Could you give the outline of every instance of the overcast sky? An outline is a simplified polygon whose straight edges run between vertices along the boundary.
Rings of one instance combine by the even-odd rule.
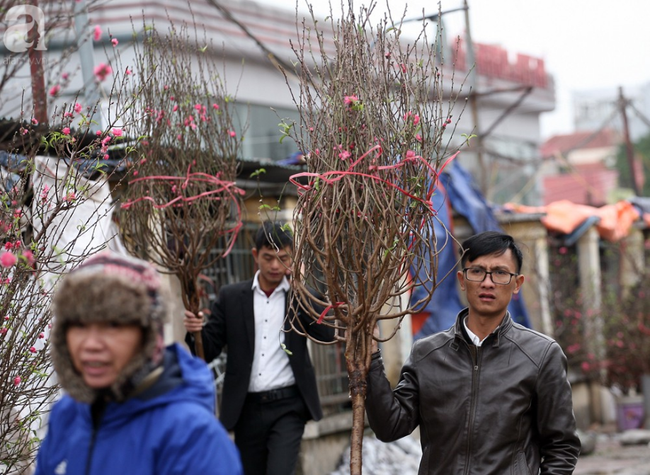
[[[542,116],[542,137],[546,138],[556,133],[570,133],[573,129],[571,91],[612,89],[615,93],[619,86],[628,87],[650,83],[650,0],[468,0],[470,10],[470,27],[472,38],[476,42],[501,45],[512,53],[524,53],[545,59],[546,70],[553,75],[556,83],[557,109]],[[438,2],[429,0],[389,0],[394,17],[407,6],[407,18],[417,17],[423,9],[430,14],[438,11]],[[447,33],[455,35],[462,34],[465,29],[464,12],[447,13],[444,17]],[[441,11],[450,10],[463,5],[463,0],[441,0]],[[295,0],[259,0],[277,5],[282,4],[295,9]],[[314,7],[323,11],[328,0],[313,0]],[[384,9],[385,0],[378,0],[377,11]],[[357,10],[364,2],[357,0],[353,3]],[[334,0],[336,6],[341,2]]]

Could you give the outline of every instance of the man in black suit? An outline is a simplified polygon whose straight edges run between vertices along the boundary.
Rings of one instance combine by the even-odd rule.
[[[321,341],[332,341],[333,329],[316,322],[299,310],[296,315],[289,315],[289,279],[293,242],[292,235],[278,223],[267,221],[258,230],[252,254],[258,269],[253,279],[222,287],[212,305],[209,317],[204,324],[202,312],[197,319],[191,312],[186,312],[184,323],[188,334],[185,340],[194,352],[192,333],[201,331],[206,361],[212,361],[227,346],[227,360],[220,415],[220,419],[226,429],[234,431],[235,442],[240,451],[245,475],[294,475],[305,424],[310,419],[319,420],[322,416],[315,375],[307,348],[307,338],[292,330],[287,317],[300,319],[303,327],[314,338]]]

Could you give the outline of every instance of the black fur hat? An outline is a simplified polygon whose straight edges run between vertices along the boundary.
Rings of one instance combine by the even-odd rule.
[[[67,327],[72,323],[99,323],[112,322],[122,324],[137,324],[143,328],[143,350],[128,363],[111,387],[101,393],[113,400],[122,402],[139,382],[161,363],[163,347],[163,327],[167,311],[167,299],[162,290],[160,276],[154,267],[146,261],[108,251],[104,251],[88,259],[61,280],[53,297],[54,323],[52,333],[52,356],[55,369],[62,387],[75,399],[82,402],[91,403],[97,398],[99,391],[86,385],[82,377],[74,368],[66,340]]]

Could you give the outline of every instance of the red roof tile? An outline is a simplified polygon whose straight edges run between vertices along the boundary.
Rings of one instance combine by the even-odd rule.
[[[550,138],[540,146],[540,152],[543,157],[549,157],[559,153],[564,154],[573,150],[599,148],[616,146],[620,141],[616,132],[610,129],[604,129],[597,133],[591,131],[560,135],[556,135]]]
[[[561,200],[568,200],[574,203],[595,206],[601,206],[607,203],[607,198],[610,192],[618,186],[618,171],[607,169],[603,164],[588,164],[590,165],[575,166],[572,173],[547,176],[543,178],[543,201],[544,205]]]

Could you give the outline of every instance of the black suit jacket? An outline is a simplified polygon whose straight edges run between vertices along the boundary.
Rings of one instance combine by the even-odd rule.
[[[226,430],[232,430],[238,421],[248,390],[254,354],[255,328],[252,284],[253,278],[246,281],[222,287],[211,307],[211,313],[202,331],[203,342],[206,361],[211,361],[219,355],[227,344],[228,351],[220,414],[220,419]],[[285,335],[285,344],[297,386],[314,420],[319,420],[322,416],[315,375],[307,347],[307,338],[289,330]],[[320,341],[332,341],[334,334],[333,329],[325,325],[316,324],[313,319],[299,311],[297,315],[291,315],[290,318],[298,318],[309,334]],[[193,341],[188,333],[186,341],[194,353]],[[289,320],[285,319],[285,330],[290,328]],[[289,303],[289,294],[285,300]],[[296,321],[296,327],[301,328]]]

